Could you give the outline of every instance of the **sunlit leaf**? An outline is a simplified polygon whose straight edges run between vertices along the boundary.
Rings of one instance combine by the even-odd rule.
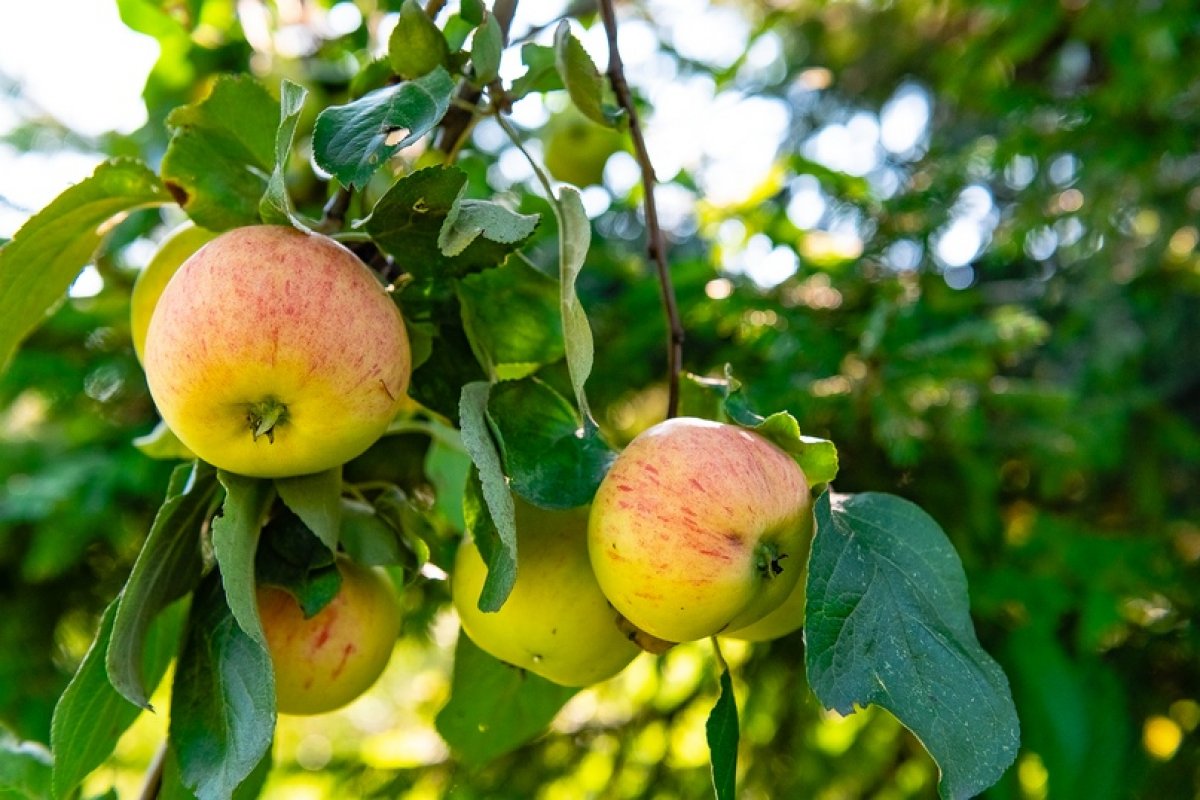
[[[155,175],[139,162],[123,159],[102,163],[90,177],[69,188],[26,222],[10,241],[0,247],[0,358],[0,374],[6,368],[18,344],[45,319],[47,312],[62,299],[81,269],[91,261],[114,220],[130,210],[150,205],[169,203],[171,198]]]
[[[852,713],[855,705],[877,704],[890,711],[921,740],[941,769],[940,795],[945,798],[970,798],[995,783],[1016,758],[1020,742],[1019,725],[1004,672],[978,644],[970,616],[966,580],[959,558],[936,522],[911,502],[886,494],[833,495],[827,491],[817,501],[815,512],[817,529],[810,556],[805,625],[808,681],[822,704],[844,715]]]

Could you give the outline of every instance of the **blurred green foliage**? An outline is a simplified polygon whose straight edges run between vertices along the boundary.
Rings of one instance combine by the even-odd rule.
[[[1200,797],[1200,637],[1194,624],[1200,599],[1200,166],[1200,10],[1182,0],[1042,3],[903,0],[885,4],[799,1],[727,6],[750,21],[748,51],[761,40],[779,44],[769,68],[706,65],[663,45],[679,76],[710,75],[716,89],[781,100],[792,115],[774,175],[744,203],[698,202],[694,216],[667,232],[686,334],[685,367],[715,376],[731,363],[758,411],[790,410],[806,432],[835,440],[841,456],[840,491],[891,490],[916,501],[944,526],[965,562],[980,639],[1009,672],[1023,725],[1024,752],[992,798]],[[24,345],[0,385],[0,720],[22,738],[47,742],[51,709],[128,570],[166,487],[169,465],[143,458],[129,443],[157,421],[127,330],[133,242],[161,235],[158,212],[138,212],[121,224],[97,266],[105,286],[96,297],[69,300]],[[709,791],[701,728],[717,688],[704,650],[684,647],[655,662],[644,656],[626,676],[573,702],[550,735],[483,768],[466,768],[434,745],[386,757],[367,746],[338,745],[309,779],[333,797],[700,797]],[[741,793],[743,797],[933,797],[938,776],[919,743],[885,713],[870,710],[841,721],[820,711],[803,681],[803,640],[797,635],[734,654],[743,737]],[[358,0],[366,23],[344,36],[314,36],[310,54],[293,59],[248,45],[232,0],[119,1],[125,23],[158,39],[163,53],[145,87],[150,123],[136,134],[86,143],[98,151],[161,158],[169,110],[199,98],[219,71],[254,71],[273,91],[285,76],[312,91],[305,113],[350,99],[369,35],[390,4]],[[592,250],[578,284],[599,345],[588,394],[603,428],[620,443],[663,415],[666,329],[633,190],[595,218]],[[870,175],[850,175],[815,162],[811,137],[855,119],[877,119],[899,92],[917,92],[931,108],[928,127],[911,149],[886,155]],[[427,737],[449,674],[434,620],[447,601],[443,586],[410,587],[406,639],[388,686],[440,670],[412,704],[389,718],[394,727]],[[771,289],[727,269],[730,253],[753,240],[796,253],[798,271]],[[937,257],[939,237],[981,196],[989,202],[979,253],[952,266]],[[306,776],[302,733],[282,734],[269,790],[281,793]],[[476,197],[495,179],[496,149],[467,146],[460,161]],[[288,178],[301,210],[317,216],[327,191],[300,158]],[[818,230],[796,224],[788,206],[816,185],[826,206]],[[546,213],[527,255],[538,269],[553,263],[554,219]],[[497,185],[525,212],[547,208],[528,185]],[[30,133],[56,122],[32,118],[6,138],[24,147],[47,146]],[[829,230],[853,233],[861,244],[844,253],[828,246]],[[551,367],[539,376],[569,396],[567,376]],[[697,176],[683,172],[671,181],[680,191],[697,191]],[[266,6],[278,27],[285,3]]]

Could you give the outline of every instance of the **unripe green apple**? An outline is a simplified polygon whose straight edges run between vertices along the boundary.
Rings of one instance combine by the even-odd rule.
[[[589,563],[586,538],[587,510],[547,511],[516,500],[516,518],[518,553],[518,574],[513,590],[498,612],[482,612],[477,604],[487,571],[475,542],[468,538],[459,547],[451,580],[452,597],[465,631],[479,647],[499,659],[566,686],[588,686],[616,675],[641,651],[617,628],[617,615],[600,591]]]
[[[555,179],[583,187],[601,183],[605,166],[609,157],[626,147],[624,136],[615,130],[605,127],[590,120],[582,114],[572,109],[553,116],[546,126],[544,136],[544,160],[547,170]]]
[[[758,642],[771,640],[790,634],[803,627],[806,602],[806,568],[807,552],[799,560],[805,563],[794,587],[782,604],[760,619],[744,627],[721,633],[722,637]],[[808,517],[809,536],[810,542],[813,524],[811,514]]]
[[[615,608],[634,625],[654,637],[672,642],[690,641],[746,627],[782,605],[803,572],[809,542],[811,505],[808,483],[796,462],[767,439],[740,427],[692,418],[679,418],[663,422],[642,433],[618,456],[595,496],[589,523],[589,552],[598,583]]]
[[[318,472],[341,464],[362,453],[381,436],[404,401],[411,370],[409,345],[403,319],[385,288],[352,252],[329,238],[280,226],[254,226],[228,231],[206,245],[185,262],[165,288],[152,315],[146,338],[145,369],[151,394],[166,424],[196,456],[222,469],[249,476],[280,477]]]
[[[152,313],[166,285],[182,264],[203,245],[219,235],[189,222],[177,228],[168,235],[147,265],[137,277],[131,295],[131,337],[138,361],[144,361],[144,344]]]
[[[349,703],[370,688],[386,667],[400,630],[401,616],[399,603],[393,584],[382,569],[362,566],[346,558],[339,558],[337,565],[343,581],[338,593],[319,613],[306,620],[296,599],[282,588],[261,584],[257,590],[259,611],[275,673],[277,710],[283,714],[306,715],[325,713]]]

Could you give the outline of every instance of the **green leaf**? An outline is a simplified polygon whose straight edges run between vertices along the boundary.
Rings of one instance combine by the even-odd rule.
[[[225,75],[218,78],[209,94],[197,103],[177,108],[166,118],[173,134],[161,164],[161,174],[172,196],[199,226],[215,231],[259,223],[259,206],[274,168],[275,140],[281,114],[280,105],[260,83],[251,77]]]
[[[270,657],[262,644],[247,635],[226,604],[219,577],[211,573],[195,594],[185,643],[175,673],[168,738],[176,752],[182,783],[201,800],[223,800],[230,797],[242,782],[253,773],[272,744],[276,716],[274,678]]]
[[[789,412],[778,412],[768,417],[759,425],[752,429],[774,443],[790,455],[800,466],[811,486],[832,481],[838,471],[838,457],[836,447],[833,442],[821,438],[802,435],[797,420]]]
[[[142,454],[150,458],[160,460],[195,460],[195,456],[178,438],[161,419],[152,431],[142,436],[136,438],[131,442]]]
[[[330,551],[337,551],[340,524],[342,479],[341,466],[319,473],[276,479],[275,486],[280,498],[288,508],[295,512]]]
[[[212,524],[212,540],[229,607],[242,630],[257,643],[265,646],[265,638],[258,612],[256,595],[255,564],[256,551],[261,531],[274,498],[274,490],[271,482],[218,471],[218,478],[227,491],[221,515]]]
[[[876,704],[890,711],[921,740],[941,769],[940,796],[947,798],[971,798],[995,783],[1015,759],[1020,744],[1019,725],[1004,672],[978,644],[970,616],[966,580],[958,557],[939,525],[915,504],[888,494],[833,495],[825,491],[815,505],[817,530],[810,555],[806,615],[806,666],[810,684],[823,705],[846,715],[857,705]]]
[[[461,15],[464,20],[475,26],[481,25],[486,10],[482,0],[461,0],[460,5]]]
[[[738,712],[729,671],[725,668],[720,677],[720,695],[706,722],[706,736],[711,756],[711,771],[716,800],[736,800],[736,775],[739,734]]]
[[[539,216],[520,214],[492,201],[459,199],[448,214],[439,233],[438,245],[443,254],[451,257],[460,255],[467,247],[480,236],[497,243],[510,244],[520,243],[532,235],[539,222]]]
[[[218,488],[214,470],[202,461],[174,468],[164,503],[159,510],[118,601],[110,644],[107,649],[106,664],[108,679],[117,691],[133,704],[150,710],[149,695],[142,670],[149,629],[156,616],[171,603],[190,592],[198,583],[203,565],[201,549],[201,528],[213,509]]]
[[[406,569],[411,576],[430,560],[430,542],[436,542],[438,536],[426,518],[427,512],[421,508],[398,487],[393,486],[377,494],[373,501],[375,510],[379,517],[399,534],[399,542],[404,546],[398,563]]]
[[[476,85],[485,86],[497,79],[504,42],[504,35],[494,14],[488,13],[476,32],[472,43],[471,60],[474,74],[473,81]]]
[[[297,601],[305,618],[311,618],[321,611],[336,595],[341,585],[341,574],[336,568],[334,554],[292,510],[284,508],[265,525],[255,557],[255,574],[258,584],[270,584],[288,591]]]
[[[49,751],[39,743],[20,740],[4,728],[0,728],[0,795],[7,800],[43,800],[51,796],[51,771],[52,761]]]
[[[75,674],[55,706],[51,728],[51,741],[54,757],[54,796],[65,797],[91,772],[103,763],[114,750],[122,734],[137,718],[142,710],[127,701],[113,688],[108,679],[105,662],[113,631],[118,604],[114,600],[104,612],[95,638]],[[142,667],[145,684],[153,692],[178,650],[186,604],[178,601],[156,617],[146,635]]]
[[[481,650],[464,633],[460,633],[456,649],[450,699],[438,714],[435,722],[438,732],[464,762],[473,765],[482,765],[529,742],[545,730],[561,708],[579,689],[560,686],[533,674],[503,663]]]
[[[593,366],[594,352],[593,337],[586,313],[580,302],[575,286],[590,246],[591,228],[578,191],[571,186],[562,186],[557,205],[559,220],[560,301],[567,365],[578,408],[588,428],[596,427],[587,402],[584,386]]]
[[[530,43],[522,45],[521,54],[522,63],[527,67],[525,74],[514,80],[508,95],[514,102],[531,93],[544,93],[565,88],[557,70],[555,52],[554,48]]]
[[[281,114],[274,145],[274,165],[264,193],[259,203],[259,212],[263,221],[272,224],[291,225],[308,232],[311,228],[296,212],[287,189],[286,180],[286,170],[302,108],[308,93],[305,88],[284,78],[281,85]]]
[[[461,428],[463,443],[475,466],[478,477],[468,481],[468,490],[464,500],[464,515],[469,530],[476,535],[476,541],[489,571],[479,598],[479,608],[484,611],[496,611],[504,604],[515,582],[517,565],[517,542],[515,524],[515,507],[503,470],[500,454],[492,437],[487,422],[487,406],[491,386],[483,382],[474,382],[463,387],[460,405]],[[472,526],[473,519],[479,522],[486,518],[486,522]],[[478,493],[473,495],[472,488],[478,488]],[[481,494],[483,503],[477,502]]]
[[[448,63],[449,50],[441,30],[415,0],[405,0],[400,9],[396,25],[389,39],[388,52],[389,61],[394,72],[404,79],[419,78]]]
[[[615,127],[622,117],[621,110],[605,101],[606,81],[578,39],[572,34],[569,23],[564,19],[556,28],[554,45],[556,69],[574,104],[588,118],[606,127]]]
[[[374,506],[359,501],[343,498],[342,505],[341,541],[346,553],[353,561],[369,566],[384,566],[402,563],[406,558],[396,530],[377,513]]]
[[[455,167],[431,167],[416,172],[396,182],[378,201],[365,223],[365,229],[380,248],[395,259],[397,265],[420,281],[463,275],[503,263],[510,253],[522,244],[525,239],[509,242],[494,241],[485,235],[477,237],[461,251],[453,255],[445,254],[439,244],[446,221],[462,201],[467,181],[466,173]]]
[[[101,163],[90,177],[69,188],[24,224],[11,241],[0,247],[0,331],[0,373],[4,370],[20,342],[45,319],[47,312],[62,299],[81,269],[92,260],[113,220],[121,214],[140,207],[171,202],[171,198],[155,175],[139,162],[121,159]]]
[[[433,129],[446,113],[456,85],[444,68],[438,67],[424,77],[376,90],[348,104],[328,107],[318,116],[313,136],[313,155],[318,166],[332,174],[345,186],[362,186],[388,157],[398,150],[411,144]]]
[[[563,357],[564,349],[559,306],[559,290],[555,281],[527,264],[519,257],[497,268],[466,276],[457,285],[463,328],[478,360],[498,380],[516,380],[530,375],[544,365],[555,362]]]
[[[493,387],[488,404],[488,415],[498,437],[513,491],[542,508],[563,509],[574,508],[589,503],[616,456],[597,430],[584,428],[579,417],[568,401],[543,382],[532,378]]]

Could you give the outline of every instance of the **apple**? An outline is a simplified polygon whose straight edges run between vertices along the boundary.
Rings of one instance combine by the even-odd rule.
[[[252,226],[225,232],[189,257],[167,284],[153,312],[146,337],[144,366],[151,394],[166,424],[196,456],[224,470],[255,477],[284,477],[328,470],[362,453],[382,435],[404,401],[411,370],[411,357],[404,321],[386,289],[352,252],[329,238],[281,226]]]
[[[497,658],[564,686],[586,686],[608,679],[624,669],[640,651],[617,627],[618,616],[602,593],[593,574],[587,552],[587,509],[560,511],[543,510],[516,499],[516,516],[518,555],[518,575],[511,593],[498,612],[481,612],[477,604],[486,576],[486,568],[475,542],[469,538],[460,544],[451,580],[453,602],[467,635],[481,648]]]
[[[637,436],[614,462],[593,499],[588,540],[591,562],[603,593],[629,622],[649,635],[670,642],[690,641],[744,628],[779,607],[795,587],[804,567],[810,535],[811,502],[808,483],[797,463],[779,448],[754,432],[732,425],[692,418],[676,418],[654,426]]]
[[[579,112],[572,109],[554,115],[546,125],[544,135],[544,160],[547,170],[555,179],[582,187],[602,183],[604,168],[610,156],[626,147],[624,136],[615,130],[595,123]]]
[[[790,634],[803,627],[806,598],[807,552],[801,560],[805,563],[794,587],[782,604],[757,621],[738,629],[722,633],[721,637],[757,642],[772,640]],[[808,539],[810,543],[814,524],[811,514],[806,517],[808,525]]]
[[[386,667],[400,630],[401,614],[399,602],[392,582],[382,569],[363,566],[340,556],[336,565],[343,579],[338,594],[316,615],[306,620],[297,600],[283,588],[260,584],[257,590],[258,607],[275,673],[277,709],[282,714],[305,715],[325,713],[349,703],[370,688]]]
[[[152,313],[166,285],[185,260],[202,246],[213,239],[218,234],[188,222],[169,233],[145,268],[139,273],[131,293],[131,332],[134,349],[139,361],[144,361],[144,345],[147,331]]]

